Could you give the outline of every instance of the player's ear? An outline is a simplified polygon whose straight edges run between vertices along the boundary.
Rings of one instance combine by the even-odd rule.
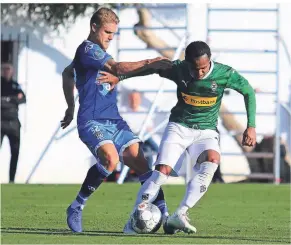
[[[94,32],[94,34],[97,30],[97,25],[94,23],[92,23],[91,28],[92,32]]]

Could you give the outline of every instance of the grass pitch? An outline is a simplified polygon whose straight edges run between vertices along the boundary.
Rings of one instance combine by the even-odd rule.
[[[1,243],[10,244],[46,244],[50,243],[55,244],[153,244],[201,244],[205,243],[210,244],[228,243],[233,244],[265,244],[269,243],[284,244],[290,244],[290,185],[275,186],[264,184],[212,184],[204,197],[190,212],[191,221],[197,229],[197,234],[189,235],[182,233],[174,235],[164,235],[161,229],[157,234],[133,236],[123,234],[122,229],[127,220],[134,203],[139,184],[128,184],[120,185],[105,183],[89,200],[84,212],[83,219],[84,232],[80,234],[73,234],[67,229],[65,211],[70,202],[74,199],[79,189],[79,185],[2,185],[1,212]],[[170,212],[175,210],[183,196],[185,191],[185,186],[165,186],[164,189]]]

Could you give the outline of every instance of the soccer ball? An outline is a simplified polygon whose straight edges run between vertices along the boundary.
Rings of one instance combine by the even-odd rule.
[[[147,203],[143,202],[144,203],[139,204],[134,211],[134,212],[131,217],[131,221],[132,229],[138,233],[144,234],[153,233],[157,231],[160,227],[162,222],[162,216],[161,212],[158,207],[151,203]]]

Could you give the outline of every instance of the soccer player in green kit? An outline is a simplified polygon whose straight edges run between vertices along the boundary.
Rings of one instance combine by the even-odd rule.
[[[244,96],[245,105],[247,113],[247,128],[243,135],[242,145],[247,146],[254,146],[256,139],[255,123],[256,105],[255,94],[253,88],[249,85],[248,81],[232,68],[226,65],[211,60],[211,52],[209,47],[205,42],[199,41],[195,41],[188,45],[185,52],[185,60],[181,61],[179,60],[173,61],[173,67],[159,72],[158,74],[173,81],[177,84],[177,92],[178,102],[171,111],[169,122],[166,128],[159,148],[159,152],[154,171],[151,176],[140,188],[135,205],[138,205],[143,202],[152,202],[156,197],[161,186],[166,182],[172,171],[179,172],[187,151],[190,156],[193,166],[194,177],[188,182],[185,196],[176,211],[167,220],[164,224],[164,229],[166,233],[172,233],[177,230],[181,230],[187,233],[196,233],[196,228],[190,224],[187,214],[188,209],[191,208],[200,200],[207,190],[220,161],[219,134],[217,130],[217,124],[222,97],[225,89],[228,88],[235,90]],[[99,81],[109,80],[113,84],[119,82],[109,74],[104,74],[103,80]],[[123,76],[118,79],[121,80],[129,77]],[[145,75],[150,73],[141,73],[138,75]]]

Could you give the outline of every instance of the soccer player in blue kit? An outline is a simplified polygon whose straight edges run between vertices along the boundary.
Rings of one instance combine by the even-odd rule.
[[[116,14],[111,10],[107,8],[101,8],[94,13],[90,21],[90,33],[88,39],[81,43],[77,49],[75,55],[73,62],[63,71],[63,88],[65,97],[68,107],[66,111],[65,116],[61,123],[62,128],[66,128],[71,123],[74,113],[74,87],[75,83],[78,90],[80,107],[78,112],[77,121],[79,137],[87,146],[96,158],[97,163],[90,168],[79,192],[76,198],[67,209],[67,223],[70,229],[74,232],[82,232],[82,211],[90,195],[98,188],[105,178],[109,176],[115,168],[119,161],[121,161],[132,169],[138,174],[141,183],[145,182],[150,176],[152,172],[148,165],[143,153],[139,145],[140,139],[132,132],[127,124],[119,114],[117,106],[116,89],[109,84],[98,84],[98,77],[102,75],[102,70],[110,72],[116,76],[123,75],[134,74],[141,71],[146,71],[150,69],[167,69],[171,67],[171,62],[165,58],[160,57],[153,59],[149,59],[136,62],[115,62],[111,56],[106,52],[110,42],[117,31],[119,20]],[[161,188],[159,194],[154,203],[159,207],[165,218],[168,214],[167,207],[164,199],[164,195]],[[129,220],[124,228],[123,232],[131,234],[136,233],[132,230]],[[76,84],[74,78],[74,70],[75,74]]]

